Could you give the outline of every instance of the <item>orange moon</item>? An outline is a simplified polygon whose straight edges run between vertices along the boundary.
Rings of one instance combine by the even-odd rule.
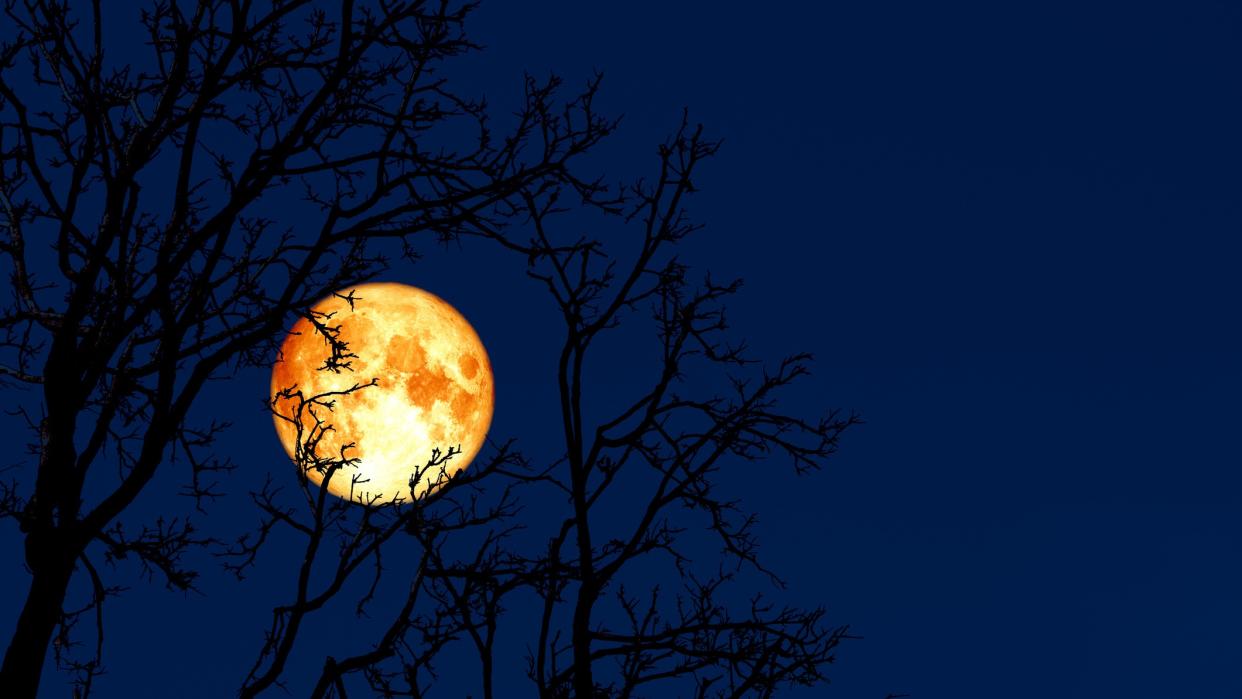
[[[328,399],[336,401],[333,410],[315,407],[319,419],[332,425],[318,444],[317,455],[336,458],[345,444],[356,444],[345,456],[358,459],[357,467],[340,467],[329,480],[328,489],[333,495],[362,502],[410,501],[428,493],[443,476],[439,468],[425,474],[411,487],[414,472],[425,469],[435,447],[444,452],[460,447],[461,452],[447,462],[447,476],[465,469],[482,448],[494,410],[494,379],[487,353],[475,330],[457,310],[436,295],[412,286],[394,283],[370,283],[351,288],[355,304],[335,295],[316,303],[314,312],[335,314],[321,323],[340,327],[340,339],[347,343],[352,371],[320,370],[331,351],[324,337],[305,317],[298,320],[282,344],[280,357],[273,367],[271,383],[276,431],[289,457],[294,458],[299,437],[296,423],[279,416],[295,419],[299,399],[279,397],[280,391],[294,386],[306,398],[377,380],[378,384]],[[302,419],[304,442],[315,424],[315,417],[305,410]],[[325,475],[312,468],[306,472],[311,481],[321,486]]]

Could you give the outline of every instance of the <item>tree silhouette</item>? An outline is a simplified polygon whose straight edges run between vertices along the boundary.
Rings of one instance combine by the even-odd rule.
[[[12,294],[4,309],[1,378],[19,390],[15,408],[33,434],[31,457],[0,488],[0,514],[21,528],[31,583],[0,671],[5,696],[35,697],[48,648],[85,697],[102,667],[106,599],[118,592],[95,562],[131,559],[175,589],[193,589],[197,575],[185,554],[207,547],[239,578],[252,568],[275,527],[302,535],[306,553],[289,598],[275,607],[252,668],[238,673],[244,697],[279,685],[305,619],[338,598],[354,575],[372,575],[369,591],[354,606],[363,614],[381,581],[385,547],[398,538],[411,540],[420,557],[404,604],[372,645],[326,656],[313,696],[342,696],[355,679],[383,696],[424,696],[436,677],[436,657],[461,642],[478,655],[483,697],[494,697],[495,634],[513,600],[536,600],[541,620],[530,639],[529,676],[539,697],[637,697],[650,690],[706,697],[770,696],[783,685],[817,683],[846,629],[826,625],[822,610],[789,608],[758,595],[734,605],[754,572],[780,583],[759,561],[754,517],[719,488],[721,473],[776,456],[790,460],[799,473],[818,467],[854,416],[809,419],[784,413],[776,402],[782,389],[806,374],[809,357],[797,354],[765,368],[728,340],[723,304],[741,284],[694,281],[673,251],[696,228],[685,211],[696,170],[718,147],[687,121],[659,150],[656,177],[614,189],[578,173],[577,160],[616,128],[592,108],[600,79],[562,99],[559,80],[528,80],[513,127],[498,133],[481,104],[460,93],[435,69],[446,60],[476,48],[463,31],[470,8],[445,2],[250,1],[153,2],[139,14],[147,46],[106,46],[108,16],[96,0],[79,16],[69,2],[7,0],[0,63],[0,220]],[[418,241],[480,237],[514,253],[559,309],[566,329],[556,372],[564,440],[561,458],[538,465],[503,442],[427,495],[398,504],[345,502],[306,482],[308,469],[341,479],[357,464],[347,450],[321,455],[316,431],[331,427],[333,397],[286,387],[279,396],[300,409],[296,490],[271,483],[251,495],[262,518],[255,532],[227,544],[200,532],[200,524],[233,468],[211,452],[226,423],[194,424],[191,409],[207,381],[273,361],[280,330],[317,300],[382,273],[386,240],[416,259]],[[593,390],[586,361],[609,334],[628,331],[651,336],[658,354],[648,382],[607,418],[592,418],[582,405]],[[145,523],[127,520],[129,508],[158,472],[177,470],[193,506]],[[630,579],[636,560],[662,558],[676,591]],[[549,531],[521,521],[522,502],[563,503]],[[557,225],[571,211],[599,216],[599,235],[566,235]],[[321,321],[329,351],[324,368],[347,371],[350,351]],[[434,474],[456,455],[452,444],[409,460]],[[715,537],[721,556],[696,561],[695,523]],[[599,514],[622,491],[645,493],[619,516]],[[96,629],[87,658],[79,657],[75,627],[88,618]],[[75,575],[90,583],[84,605],[68,598]]]

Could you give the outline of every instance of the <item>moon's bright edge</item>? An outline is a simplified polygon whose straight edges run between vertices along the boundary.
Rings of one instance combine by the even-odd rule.
[[[357,357],[350,359],[353,371],[319,371],[330,352],[326,341],[305,317],[298,320],[283,343],[272,372],[271,395],[296,385],[304,397],[342,390],[377,379],[378,384],[336,398],[335,410],[316,409],[321,419],[334,425],[318,445],[318,456],[337,456],[342,446],[351,442],[357,445],[345,455],[359,459],[357,466],[339,469],[328,482],[329,493],[362,502],[417,498],[425,495],[442,476],[439,470],[424,473],[411,492],[411,475],[424,468],[434,448],[462,450],[446,464],[450,476],[464,469],[480,451],[491,422],[494,405],[494,380],[490,360],[475,330],[457,310],[434,294],[412,286],[394,283],[373,283],[353,287],[354,306],[334,295],[314,305],[315,312],[336,314],[325,324],[342,326],[340,337]],[[274,416],[277,433],[289,457],[294,459],[298,433],[294,423]],[[278,415],[295,416],[298,400],[278,397],[274,406]],[[304,440],[316,422],[308,412],[302,418]],[[312,469],[306,475],[319,486],[324,476]]]

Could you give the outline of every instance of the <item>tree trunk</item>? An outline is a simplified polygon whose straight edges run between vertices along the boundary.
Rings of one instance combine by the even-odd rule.
[[[492,676],[493,672],[492,661],[489,648],[489,652],[481,657],[482,686],[484,699],[494,699]]]
[[[49,642],[60,619],[63,602],[74,567],[71,559],[67,564],[56,562],[40,568],[33,576],[26,600],[0,670],[0,685],[4,690],[4,696],[10,699],[36,699]]]
[[[590,625],[591,613],[595,596],[584,589],[580,591],[572,623],[573,683],[575,699],[595,699],[595,690],[590,653]]]

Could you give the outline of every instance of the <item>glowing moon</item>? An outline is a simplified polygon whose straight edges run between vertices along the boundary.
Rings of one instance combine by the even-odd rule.
[[[323,324],[340,327],[340,337],[357,357],[349,358],[353,371],[319,371],[331,352],[324,338],[305,317],[298,320],[281,347],[281,358],[272,366],[272,395],[295,385],[304,397],[342,390],[377,379],[378,384],[336,398],[335,410],[317,409],[321,419],[334,425],[318,445],[317,454],[336,457],[345,443],[357,444],[346,455],[360,459],[356,468],[340,468],[328,482],[328,491],[343,498],[366,501],[378,495],[383,501],[410,500],[412,473],[424,469],[434,447],[444,452],[460,446],[461,452],[446,464],[450,476],[464,469],[481,449],[494,412],[494,381],[490,362],[476,331],[457,310],[435,295],[416,287],[393,283],[373,283],[353,287],[354,305],[335,295],[317,303],[314,312],[335,314]],[[287,453],[294,459],[298,431],[295,423],[274,416],[277,432]],[[425,474],[413,488],[413,497],[422,497],[442,475],[438,470]],[[276,398],[277,415],[296,416],[297,398]],[[304,440],[316,421],[307,411],[302,417]],[[319,486],[323,475],[312,469],[306,475]]]

